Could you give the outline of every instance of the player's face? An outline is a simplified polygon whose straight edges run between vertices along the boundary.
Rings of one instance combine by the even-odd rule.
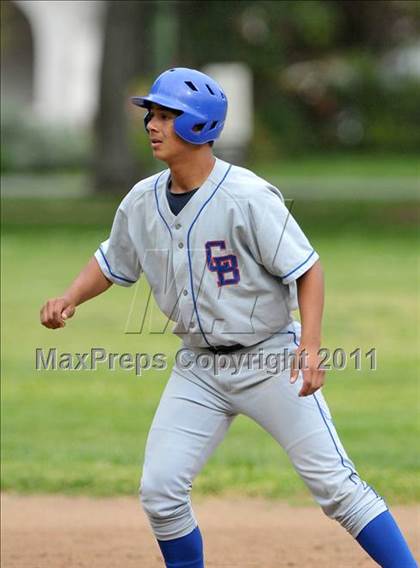
[[[185,152],[189,144],[184,141],[175,133],[174,126],[174,121],[178,114],[157,105],[152,105],[149,111],[149,121],[147,125],[147,129],[154,157],[158,159],[166,162],[170,161],[180,154]]]

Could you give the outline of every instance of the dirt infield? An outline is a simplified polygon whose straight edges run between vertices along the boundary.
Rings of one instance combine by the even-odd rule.
[[[25,497],[6,494],[2,496],[2,567],[7,568],[163,568],[160,556],[146,518],[135,498],[92,499],[79,497],[75,498],[60,496],[37,496]],[[332,568],[351,567],[366,568],[376,566],[339,526],[325,517],[316,507],[291,507],[282,503],[259,500],[258,499],[209,499],[195,501],[195,510],[205,537],[207,568],[270,568],[293,567],[308,568],[315,567]],[[394,512],[412,546],[419,542],[419,529],[420,507],[394,507]]]

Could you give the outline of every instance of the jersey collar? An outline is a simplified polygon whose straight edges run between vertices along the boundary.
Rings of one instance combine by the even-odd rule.
[[[166,223],[171,227],[175,224],[175,219],[177,223],[183,220],[187,223],[191,222],[195,216],[195,214],[211,195],[222,180],[231,164],[216,158],[213,168],[208,177],[195,194],[191,198],[187,204],[180,212],[177,216],[173,214],[169,206],[166,193],[167,186],[170,176],[170,169],[166,170],[159,180],[156,190],[156,197],[160,211]]]

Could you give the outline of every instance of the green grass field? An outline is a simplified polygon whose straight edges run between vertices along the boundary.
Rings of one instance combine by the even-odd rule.
[[[112,288],[109,292],[80,308],[65,330],[49,331],[38,324],[38,310],[45,299],[61,292],[106,236],[115,206],[113,200],[85,199],[46,201],[20,198],[4,201],[2,316],[2,489],[23,492],[55,492],[103,495],[136,493],[147,431],[169,372],[150,371],[138,378],[133,372],[87,371],[35,371],[35,348],[57,347],[60,352],[84,352],[97,345],[114,352],[167,352],[172,359],[179,341],[169,334],[124,334],[136,289]],[[349,352],[358,346],[364,351],[377,347],[378,371],[348,370],[330,372],[325,390],[339,432],[361,475],[391,502],[411,502],[420,500],[418,449],[418,337],[419,244],[413,212],[418,205],[413,200],[404,202],[297,203],[294,212],[320,254],[326,274],[326,303],[324,344],[332,349],[339,346]],[[224,492],[277,497],[300,503],[308,499],[307,491],[274,441],[250,420],[238,416],[226,438],[195,482],[195,493],[207,494]],[[148,289],[142,281],[137,291],[140,304]]]
[[[341,154],[315,155],[296,157],[281,157],[275,162],[248,164],[255,172],[278,186],[287,195],[295,198],[317,200],[334,199],[347,200],[384,199],[397,201],[414,198],[420,189],[419,179],[420,171],[419,161],[417,155],[374,155],[361,153],[353,154]],[[91,175],[90,171],[71,171],[69,172],[35,172],[7,173],[2,176],[2,196],[9,198],[27,198],[32,196],[44,198],[58,197],[73,198],[89,196]],[[156,162],[156,171],[164,168],[164,164]],[[143,172],[148,175],[154,172]]]

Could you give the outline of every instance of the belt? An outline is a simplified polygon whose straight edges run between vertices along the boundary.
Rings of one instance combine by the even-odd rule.
[[[235,344],[233,345],[227,346],[223,345],[217,346],[213,346],[207,347],[208,350],[215,354],[225,354],[233,352],[244,348],[244,346],[240,344]]]
[[[245,346],[241,344],[236,344],[229,346],[222,345],[218,346],[211,346],[206,348],[206,349],[215,354],[225,354],[233,352],[241,349],[254,347],[262,343],[268,339],[273,336],[269,336],[269,338],[266,338],[250,346]]]

